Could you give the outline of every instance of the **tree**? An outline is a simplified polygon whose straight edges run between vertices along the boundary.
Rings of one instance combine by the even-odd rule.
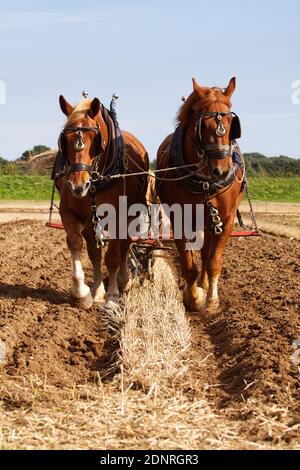
[[[8,160],[7,160],[2,157],[0,157],[0,168],[2,168],[8,164],[9,163]]]
[[[32,157],[41,153],[51,150],[50,148],[44,145],[35,145],[31,150],[27,150],[23,152],[21,157],[19,159],[20,161],[24,161],[28,160]]]

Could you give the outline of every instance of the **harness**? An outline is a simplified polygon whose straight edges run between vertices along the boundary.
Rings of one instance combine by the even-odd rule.
[[[196,125],[196,130],[198,138],[195,142],[195,145],[198,151],[208,157],[216,159],[224,159],[229,157],[232,155],[231,150],[231,145],[225,145],[216,143],[214,144],[204,144],[202,136],[202,123],[204,118],[209,117],[214,117],[217,123],[216,132],[217,137],[223,137],[227,132],[222,122],[223,116],[233,116],[230,128],[229,135],[229,141],[232,142],[240,138],[241,136],[241,127],[239,117],[235,113],[231,112],[208,112],[200,113]]]
[[[198,155],[209,164],[209,158],[219,159],[232,158],[232,167],[226,176],[220,179],[204,174],[199,171],[191,171],[186,165],[186,161],[184,152],[185,130],[180,124],[176,128],[171,142],[169,154],[169,168],[174,168],[173,173],[182,187],[189,192],[201,195],[205,200],[209,215],[211,220],[213,233],[218,236],[223,233],[223,224],[219,216],[218,209],[212,205],[211,200],[212,197],[229,188],[235,180],[242,184],[241,191],[244,189],[245,173],[244,162],[242,154],[236,140],[241,137],[241,127],[239,118],[235,113],[231,112],[209,112],[199,113],[196,123],[195,129],[197,138],[195,139],[194,144]],[[229,132],[229,137],[230,145],[226,145],[217,143],[205,144],[202,135],[202,127],[203,119],[207,117],[214,117],[217,123],[216,134],[219,137],[223,137],[227,131],[222,122],[224,116],[233,116]],[[236,173],[240,168],[243,172],[243,176],[241,181],[237,180]],[[161,182],[157,180],[156,189],[158,195]]]
[[[102,145],[103,139],[101,131],[99,126],[93,127],[68,127],[63,129],[58,138],[58,152],[52,172],[51,178],[55,181],[61,177],[67,179],[72,172],[81,171],[86,171],[90,174],[91,187],[94,186],[96,191],[108,188],[116,184],[117,180],[106,178],[106,176],[110,176],[125,172],[124,157],[124,141],[117,121],[114,113],[110,111],[102,105],[101,109],[103,118],[108,130],[108,142],[105,151]],[[79,143],[75,142],[75,145],[83,144],[82,137],[84,132],[94,131],[97,139],[96,143],[97,147],[96,155],[91,166],[83,163],[75,163],[69,164],[64,147],[64,136],[68,133],[76,133]],[[108,157],[104,163],[101,169],[102,159],[105,153]]]
[[[131,171],[128,166],[127,154],[124,141],[117,118],[115,103],[118,96],[114,94],[110,104],[110,111],[101,104],[101,113],[108,131],[108,140],[106,148],[103,147],[103,137],[99,125],[92,127],[67,127],[62,130],[58,139],[58,153],[53,167],[51,176],[55,185],[58,179],[62,177],[67,180],[71,173],[79,171],[88,171],[90,178],[90,186],[89,191],[91,199],[91,218],[93,226],[95,242],[97,247],[104,246],[103,238],[97,232],[100,219],[97,214],[96,193],[101,190],[110,188],[120,180],[120,176],[130,175]],[[64,148],[64,136],[68,133],[74,133],[78,136],[74,144],[75,151],[80,151],[84,149],[83,134],[91,131],[95,132],[97,149],[92,165],[88,165],[83,163],[70,163],[67,158],[66,151]],[[136,175],[140,192],[145,198],[147,185],[147,171],[140,175]],[[124,183],[124,193],[125,191],[125,179],[123,179]]]
[[[242,164],[239,158],[233,161],[233,165],[227,176],[224,178],[216,180],[215,178],[199,173],[192,172],[192,176],[189,169],[183,168],[185,161],[183,144],[184,146],[184,129],[179,125],[175,130],[171,144],[169,166],[175,168],[176,177],[183,178],[178,182],[183,188],[190,192],[203,195],[205,198],[210,199],[219,192],[232,184],[235,178],[235,174]],[[239,148],[235,142],[233,142],[234,146]],[[159,192],[159,182],[157,188]]]

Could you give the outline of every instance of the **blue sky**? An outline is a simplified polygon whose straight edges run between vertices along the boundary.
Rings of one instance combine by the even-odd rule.
[[[300,79],[299,0],[225,0],[180,0],[79,0],[25,1],[1,2],[0,17],[0,79],[6,85],[6,104],[0,104],[0,156],[11,159],[18,157],[25,150],[39,143],[55,147],[64,118],[58,105],[58,97],[61,92],[72,104],[79,102],[83,88],[88,90],[90,97],[98,96],[107,107],[113,92],[119,93],[118,114],[121,127],[133,133],[144,143],[152,159],[165,136],[172,131],[174,119],[182,96],[192,92],[192,79],[194,75],[200,84],[208,86],[225,86],[233,75],[237,77],[237,89],[233,99],[233,110],[240,115],[243,128],[242,151],[257,151],[270,155],[284,154],[299,158],[300,106],[292,103],[292,82]]]

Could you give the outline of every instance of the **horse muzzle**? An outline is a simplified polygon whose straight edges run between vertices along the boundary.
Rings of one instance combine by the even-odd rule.
[[[76,198],[81,198],[86,196],[90,188],[91,182],[90,184],[90,180],[82,184],[74,184],[74,182],[70,180],[68,180],[68,183],[71,190],[73,194]]]

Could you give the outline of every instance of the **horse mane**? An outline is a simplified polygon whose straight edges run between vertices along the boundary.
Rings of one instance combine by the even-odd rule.
[[[87,116],[91,106],[92,100],[88,98],[87,98],[78,103],[74,108],[74,109],[70,115],[69,115],[65,124],[65,127],[72,127],[73,125]]]
[[[215,88],[201,88],[203,96],[200,97],[199,93],[194,92],[189,96],[179,110],[175,121],[183,127],[187,127],[186,126],[190,120],[191,116],[194,111],[203,112],[207,111],[209,107],[213,104],[218,104],[218,103],[226,105],[230,110],[231,106],[230,99],[223,93],[222,89],[214,87]]]

